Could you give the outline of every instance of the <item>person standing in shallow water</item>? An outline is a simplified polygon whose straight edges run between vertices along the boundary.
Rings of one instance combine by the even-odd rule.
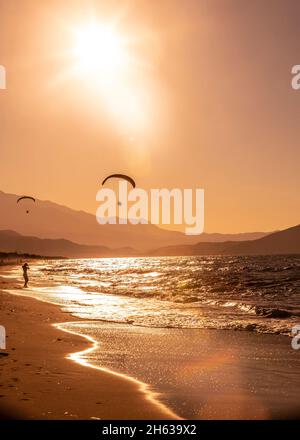
[[[27,288],[28,286],[28,280],[29,282],[28,274],[29,266],[26,262],[22,267],[23,271],[24,283],[24,288]]]

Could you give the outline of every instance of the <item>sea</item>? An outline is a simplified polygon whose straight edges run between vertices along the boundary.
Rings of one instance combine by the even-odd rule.
[[[32,289],[40,299],[45,299],[59,304],[75,316],[86,319],[130,324],[137,326],[167,328],[194,328],[229,329],[289,335],[293,326],[298,324],[300,319],[300,256],[290,256],[233,256],[114,258],[63,260],[55,260],[38,263],[31,268],[30,277]]]

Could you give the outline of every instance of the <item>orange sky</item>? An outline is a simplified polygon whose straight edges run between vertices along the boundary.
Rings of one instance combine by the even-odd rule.
[[[7,192],[31,195],[95,213],[97,205],[95,198],[101,179],[111,172],[125,172],[135,177],[139,188],[205,188],[205,231],[210,232],[233,232],[281,229],[299,223],[299,192],[300,184],[299,161],[299,133],[300,93],[291,89],[291,66],[300,63],[299,1],[272,1],[272,9],[268,2],[233,0],[196,0],[126,1],[0,0],[0,63],[7,68],[7,91],[0,90],[0,189]],[[92,13],[98,23],[115,23],[121,35],[129,40],[130,50],[137,62],[131,67],[130,80],[120,77],[112,91],[102,91],[84,75],[71,74],[72,62],[70,51],[74,42],[71,30],[85,23]]]

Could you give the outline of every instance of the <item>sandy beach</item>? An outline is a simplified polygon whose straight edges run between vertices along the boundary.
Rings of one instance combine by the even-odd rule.
[[[11,295],[0,290],[1,300],[0,323],[5,326],[7,334],[7,356],[0,356],[1,377],[0,382],[0,410],[2,418],[43,419],[168,419],[174,417],[172,413],[155,401],[151,400],[151,394],[142,389],[140,385],[123,377],[82,366],[66,358],[71,353],[78,352],[89,348],[93,345],[84,338],[64,332],[51,325],[68,321],[76,321],[74,317],[61,311],[59,307],[30,298]],[[12,288],[16,286],[16,282],[0,279],[0,288]]]
[[[1,268],[5,277],[0,278],[1,298],[0,323],[5,326],[7,333],[7,356],[1,356],[0,405],[3,418],[52,419],[168,419],[176,418],[197,419],[280,419],[299,418],[300,413],[299,396],[300,383],[299,374],[300,362],[299,353],[291,348],[289,336],[261,334],[244,331],[160,328],[149,328],[133,325],[83,320],[63,311],[59,306],[24,295],[24,290],[20,290],[20,281],[15,280],[9,269]]]

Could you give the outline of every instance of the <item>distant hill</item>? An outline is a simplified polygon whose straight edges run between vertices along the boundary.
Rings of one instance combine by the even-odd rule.
[[[186,245],[161,247],[151,252],[150,255],[156,256],[189,255],[252,255],[275,254],[296,254],[300,253],[300,224],[282,231],[276,232],[262,238],[256,240],[237,242],[230,241],[219,243],[204,243],[200,242],[194,245]]]
[[[152,250],[146,252],[137,250],[131,247],[121,247],[112,249],[106,246],[95,246],[80,244],[64,239],[43,239],[32,236],[24,236],[14,231],[6,230],[0,232],[0,252],[5,252],[41,255],[48,257],[91,258],[102,257],[131,256],[143,256],[141,255],[156,256],[189,255],[243,255],[266,254],[285,254],[300,253],[300,225],[288,229],[274,233],[259,239],[239,242],[238,241],[214,242],[200,242],[194,245],[183,245],[162,247]]]
[[[27,254],[41,255],[47,257],[91,258],[113,256],[128,256],[138,253],[131,248],[118,248],[114,250],[104,246],[96,246],[82,245],[63,239],[41,239],[36,237],[24,236],[13,231],[0,231],[0,251],[8,253]]]
[[[0,266],[5,266],[13,264],[19,264],[23,259],[28,260],[49,259],[56,259],[57,257],[50,257],[42,256],[35,254],[30,254],[24,253],[26,254],[20,254],[13,252],[0,252]]]
[[[230,240],[245,240],[256,239],[267,234],[259,232],[240,234],[203,234],[199,236],[187,236],[180,232],[166,230],[150,224],[142,225],[98,225],[95,215],[81,211],[77,211],[49,201],[43,201],[36,199],[36,203],[31,205],[29,214],[26,213],[26,209],[23,204],[17,204],[18,195],[5,193],[0,191],[0,230],[12,230],[24,235],[40,238],[55,239],[65,239],[77,243],[88,245],[112,248],[128,247],[143,251],[163,246],[186,244],[195,244],[200,241],[210,242]]]
[[[234,234],[214,233],[206,233],[204,232],[196,238],[197,243],[202,242],[210,243],[213,242],[219,243],[217,242],[234,241],[242,241],[255,240],[261,238],[270,234],[272,232],[260,232],[238,233]]]

